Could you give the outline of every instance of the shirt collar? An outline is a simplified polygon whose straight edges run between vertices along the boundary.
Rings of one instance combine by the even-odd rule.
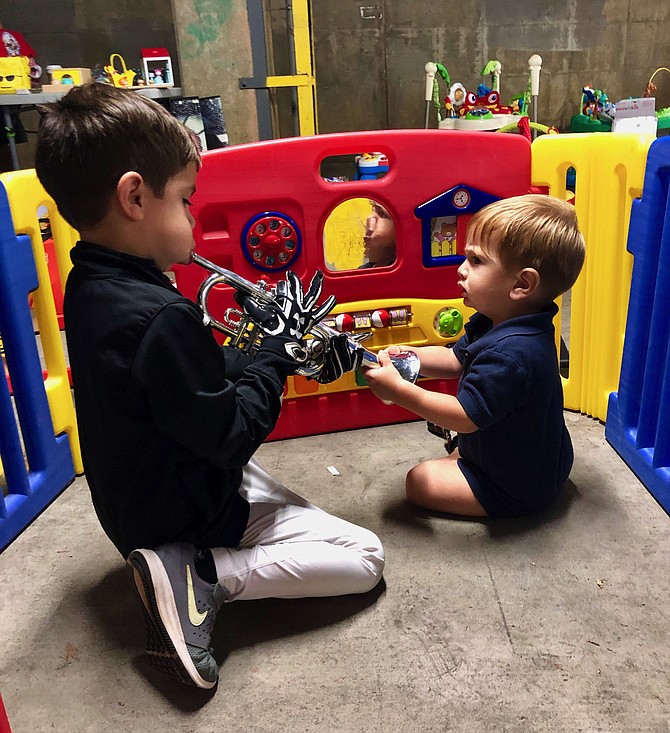
[[[110,249],[106,247],[82,240],[77,243],[70,253],[73,264],[82,271],[99,276],[114,276],[131,274],[143,280],[173,287],[170,280],[158,267],[152,259],[140,257]]]
[[[496,326],[492,326],[491,320],[479,313],[475,314],[470,321],[474,327],[470,333],[470,343],[467,348],[469,354],[473,356],[491,344],[503,338],[518,335],[539,335],[545,333],[553,333],[553,320],[558,312],[558,307],[555,303],[551,303],[539,312],[516,317],[504,321]]]

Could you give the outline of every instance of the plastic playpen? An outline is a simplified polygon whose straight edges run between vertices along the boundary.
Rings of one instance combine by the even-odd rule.
[[[324,292],[338,297],[332,323],[373,333],[367,345],[375,351],[392,343],[443,344],[456,340],[469,313],[458,297],[456,275],[469,216],[490,200],[535,191],[573,199],[587,244],[587,263],[556,321],[557,347],[567,342],[569,357],[564,385],[566,407],[606,422],[606,437],[661,504],[670,512],[670,467],[668,359],[669,196],[670,140],[628,135],[567,135],[539,137],[532,145],[518,135],[429,130],[346,133],[235,146],[206,154],[194,202],[196,250],[209,260],[254,282],[261,278],[273,285],[290,266],[305,281],[319,268],[325,273]],[[0,386],[2,493],[0,504],[0,549],[10,542],[83,470],[73,402],[54,292],[64,284],[71,265],[67,254],[78,236],[61,218],[31,170],[0,175],[0,337],[4,346],[5,377]],[[327,386],[296,376],[288,379],[280,420],[271,440],[417,419],[399,407],[382,405],[368,390],[360,374],[348,374]],[[363,200],[375,200],[389,209],[396,225],[397,252],[394,264],[378,269],[338,267],[339,242],[323,241],[333,213]],[[321,174],[325,161],[351,158],[367,151],[381,152],[388,160],[388,171],[379,179],[331,180]],[[175,285],[192,298],[207,273],[195,265],[174,268]],[[208,305],[215,313],[233,304],[231,287],[219,286]],[[38,212],[47,210],[54,242],[42,242]],[[440,223],[450,231],[449,243],[437,241],[435,233]],[[454,383],[427,380],[427,388],[454,390]],[[567,171],[576,170],[574,193],[566,188]],[[47,265],[47,253],[57,258],[57,267]]]

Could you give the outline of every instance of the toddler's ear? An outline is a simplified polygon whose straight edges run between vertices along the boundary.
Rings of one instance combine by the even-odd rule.
[[[541,280],[539,272],[534,268],[525,268],[518,272],[515,282],[510,293],[510,298],[514,300],[521,300],[529,297],[539,291]]]
[[[145,190],[145,185],[142,177],[138,172],[130,171],[123,174],[117,183],[115,195],[116,201],[123,215],[132,220],[138,220],[143,218],[143,209]]]

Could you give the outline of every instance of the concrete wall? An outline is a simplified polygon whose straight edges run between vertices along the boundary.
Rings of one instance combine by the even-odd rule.
[[[138,68],[141,64],[141,47],[166,47],[174,59],[177,52],[172,10],[169,0],[115,0],[111,3],[100,0],[64,0],[55,4],[52,0],[2,0],[0,7],[0,23],[6,28],[20,31],[37,53],[37,62],[44,67],[48,64],[91,68],[108,64],[110,55],[115,52],[121,54],[130,68]],[[179,70],[175,69],[176,82],[180,83]]]
[[[529,57],[538,52],[543,58],[538,121],[567,129],[571,116],[578,111],[582,87],[587,84],[606,91],[611,101],[642,95],[648,78],[658,66],[670,66],[670,3],[651,0],[550,0],[540,3],[529,0],[412,0],[372,0],[368,2],[313,0],[317,87],[321,131],[343,131],[348,129],[419,127],[424,126],[424,64],[431,60],[443,63],[454,80],[474,89],[479,82],[479,73],[490,58],[502,62],[502,100],[526,89]],[[670,106],[670,73],[658,74],[657,108]]]
[[[251,48],[246,6],[246,0],[173,0],[174,20],[179,49],[179,59],[184,89],[189,95],[202,96],[221,95],[224,116],[231,144],[258,140],[255,92],[239,89],[239,77],[252,77]]]
[[[566,130],[571,116],[578,111],[582,85],[590,84],[607,92],[611,100],[641,95],[654,68],[670,65],[670,3],[651,0],[546,0],[542,4],[528,0],[369,0],[369,5],[353,0],[312,0],[320,128],[322,132],[424,126],[424,64],[433,59],[445,65],[453,78],[473,88],[479,81],[479,72],[489,58],[502,62],[502,97],[523,91],[527,82],[527,59],[535,52],[543,57],[539,120]],[[239,77],[253,76],[246,0],[91,0],[65,0],[55,5],[49,0],[2,0],[0,24],[21,31],[38,53],[38,63],[93,67],[107,62],[112,51],[121,53],[131,67],[138,66],[142,46],[166,46],[174,58],[176,80],[188,95],[221,95],[231,144],[258,139],[255,92],[238,90]],[[275,73],[287,73],[285,0],[266,0],[273,27]],[[291,135],[289,92],[282,90],[276,94],[275,118],[285,120],[278,133]],[[657,75],[657,107],[670,106],[670,73]],[[19,145],[22,162],[29,165],[30,145]],[[37,122],[28,118],[26,127],[33,130]]]
[[[258,138],[254,92],[238,90],[238,77],[252,75],[249,35],[245,0],[175,0],[174,7],[170,0],[63,0],[56,4],[49,0],[2,0],[0,7],[0,23],[3,27],[19,31],[37,53],[37,61],[44,69],[47,64],[91,68],[108,64],[111,53],[121,53],[129,68],[141,67],[141,47],[166,47],[172,57],[176,84],[182,87],[186,95],[204,96],[221,95],[231,143],[254,141]],[[17,145],[22,167],[32,167],[35,136],[29,133],[27,143]],[[38,122],[37,113],[23,113],[20,118],[27,130],[36,131]],[[0,170],[9,170],[11,166],[6,146],[0,144]],[[43,82],[48,82],[45,72]]]
[[[0,22],[4,28],[19,31],[37,53],[37,63],[45,69],[49,63],[64,66],[91,68],[108,64],[111,53],[118,53],[122,55],[128,67],[138,69],[141,65],[141,47],[166,47],[174,60],[178,55],[170,0],[116,0],[110,3],[99,0],[64,0],[55,4],[52,0],[2,0],[0,7]],[[35,135],[29,133],[27,143],[17,145],[20,165],[26,168],[33,166]],[[21,114],[21,121],[26,129],[32,132],[37,131],[38,113],[30,112]],[[11,164],[6,146],[0,144],[0,170],[11,170]],[[181,81],[178,65],[173,63],[177,86]],[[42,75],[44,83],[48,83],[46,72]]]

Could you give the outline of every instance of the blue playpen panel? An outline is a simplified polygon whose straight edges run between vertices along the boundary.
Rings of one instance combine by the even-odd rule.
[[[15,234],[5,188],[0,184],[0,334],[5,350],[7,369],[12,387],[11,394],[4,372],[0,381],[0,453],[5,479],[0,496],[0,551],[29,525],[74,478],[74,469],[67,434],[55,435],[47,398],[29,303],[29,294],[39,286],[30,237]]]
[[[649,150],[642,199],[633,202],[627,248],[634,258],[629,306],[618,392],[610,395],[605,433],[606,438],[665,510],[670,514],[670,186],[670,138],[660,138],[653,143]]]

